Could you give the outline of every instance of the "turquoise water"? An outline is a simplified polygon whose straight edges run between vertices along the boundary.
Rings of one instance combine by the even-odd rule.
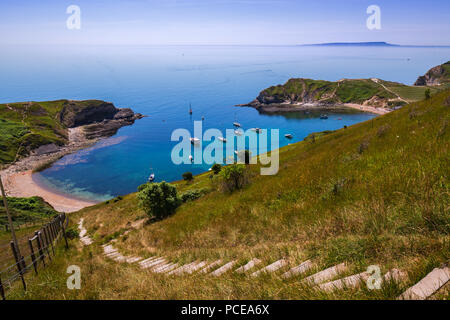
[[[0,102],[65,99],[100,99],[112,102],[118,107],[129,107],[148,116],[131,126],[122,128],[116,136],[100,142],[94,147],[63,158],[52,167],[37,175],[37,179],[48,186],[84,199],[101,200],[132,192],[147,179],[152,167],[158,181],[180,180],[182,172],[190,171],[195,174],[207,170],[211,165],[174,165],[171,160],[171,151],[176,142],[170,142],[172,131],[178,128],[193,129],[193,121],[205,117],[203,129],[217,128],[223,131],[231,127],[236,118],[245,129],[253,127],[280,129],[280,146],[301,140],[311,132],[336,129],[370,119],[374,115],[358,113],[330,115],[328,120],[320,120],[318,114],[295,113],[270,115],[260,114],[253,108],[238,108],[233,105],[251,101],[266,87],[284,82],[293,77],[304,77],[329,80],[376,77],[410,84],[431,67],[448,60],[450,48],[385,48],[281,47],[185,46],[151,47],[17,47],[1,48]],[[290,141],[284,138],[285,133],[293,134],[295,138]],[[193,104],[193,116],[188,113],[189,103]]]

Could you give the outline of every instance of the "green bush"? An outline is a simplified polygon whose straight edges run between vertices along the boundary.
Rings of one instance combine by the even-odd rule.
[[[79,237],[79,231],[76,227],[72,226],[72,227],[66,229],[66,237],[69,239],[75,239]]]
[[[182,174],[183,180],[188,181],[188,182],[193,180],[193,174],[190,172],[186,172]]]
[[[220,187],[222,191],[228,192],[232,192],[236,190],[242,189],[245,185],[247,185],[249,181],[248,177],[248,173],[245,165],[241,164],[236,164],[232,165],[226,166],[220,171]]]
[[[215,175],[216,173],[216,175],[219,174],[222,168],[222,166],[221,165],[216,163],[217,164],[214,164],[211,168]]]
[[[175,212],[176,208],[181,204],[181,199],[177,195],[177,191],[176,187],[164,181],[160,183],[148,183],[139,187],[138,200],[139,198],[139,204],[149,216],[152,216],[159,220],[160,220],[170,215]]]
[[[207,189],[199,189],[197,190],[191,190],[184,192],[186,193],[181,194],[180,199],[181,197],[182,202],[194,201],[194,200],[198,199],[207,193]]]

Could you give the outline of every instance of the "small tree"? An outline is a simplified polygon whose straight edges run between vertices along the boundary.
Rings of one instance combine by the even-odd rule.
[[[430,99],[431,95],[431,92],[429,88],[428,87],[425,91],[425,99],[428,99],[426,100]]]
[[[225,166],[220,173],[221,183],[221,189],[224,191],[232,192],[239,189],[243,188],[248,182],[248,175],[246,166],[242,164],[235,164],[233,165]]]
[[[221,165],[216,163],[217,164],[214,164],[211,168],[215,175],[216,173],[216,175],[221,172],[222,167]]]
[[[183,179],[188,182],[193,180],[193,174],[190,172],[186,172],[182,174]]]
[[[177,195],[177,190],[174,186],[164,181],[160,183],[148,183],[143,185],[139,187],[138,200],[139,198],[139,204],[149,216],[153,216],[157,219],[160,220],[170,215],[175,212],[176,208],[181,204],[181,201]]]

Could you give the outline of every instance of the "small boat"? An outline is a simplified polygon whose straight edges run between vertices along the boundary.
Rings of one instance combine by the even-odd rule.
[[[236,154],[237,156],[239,153],[237,150],[233,152]]]
[[[285,137],[289,139],[292,139],[293,137],[293,135],[291,134],[285,134]]]
[[[155,174],[153,173],[151,174],[150,175],[148,179],[148,182],[153,182],[155,179]]]
[[[328,119],[328,116],[326,114],[322,114],[320,117],[320,119]]]
[[[218,137],[218,141],[219,140],[225,143],[227,142],[226,138],[220,137]]]
[[[203,122],[205,119],[205,117],[203,115],[201,119]]]
[[[243,132],[240,130],[234,130],[234,134],[239,136],[243,135]]]
[[[341,116],[340,118],[339,116],[338,120],[342,120]]]
[[[189,114],[192,115],[193,111],[192,110],[191,103],[190,105]]]
[[[256,132],[257,133],[261,133],[262,131],[262,129],[258,128],[252,128],[249,130]]]
[[[192,155],[189,155],[189,159],[192,163],[194,160]]]
[[[190,142],[193,144],[198,144],[200,141],[201,140],[195,137],[192,138],[190,138]]]
[[[237,122],[233,122],[233,125],[236,127],[241,127],[241,124]]]

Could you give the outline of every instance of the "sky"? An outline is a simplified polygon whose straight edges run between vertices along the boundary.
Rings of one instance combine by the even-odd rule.
[[[0,45],[184,45],[289,45],[334,42],[384,41],[392,43],[408,45],[450,45],[450,0],[412,0],[406,1],[392,0],[194,0],[12,0],[0,0]],[[370,15],[365,12],[370,5],[378,5],[381,13],[381,29],[368,30],[366,21]],[[70,15],[65,12],[70,5],[77,5],[80,9],[80,29],[68,29],[66,23]]]

